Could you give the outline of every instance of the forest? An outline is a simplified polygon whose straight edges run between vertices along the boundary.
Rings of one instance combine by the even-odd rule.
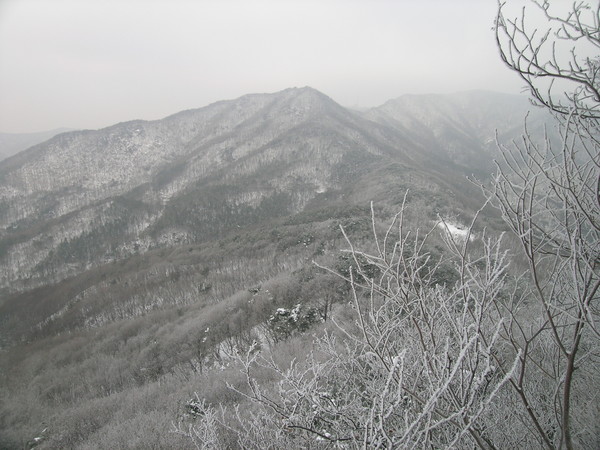
[[[167,168],[151,172],[164,161],[151,161],[143,171],[132,166],[130,178],[78,191],[60,185],[51,199],[39,197],[35,182],[50,192],[54,181],[29,171],[31,178],[15,174],[19,156],[0,166],[0,175],[33,197],[27,211],[16,194],[0,206],[0,217],[8,224],[0,242],[6,256],[0,308],[0,448],[273,448],[598,448],[600,444],[600,132],[600,7],[576,2],[568,12],[555,13],[548,1],[531,1],[548,29],[530,29],[524,17],[500,3],[494,27],[500,58],[525,83],[534,106],[552,118],[543,129],[532,115],[512,140],[497,130],[493,153],[470,157],[466,139],[464,154],[431,165],[421,147],[435,140],[408,134],[400,157],[392,146],[398,132],[373,119],[347,113],[311,90],[249,99],[245,118],[262,133],[234,137],[237,121],[221,135],[211,117],[226,114],[229,104],[168,119],[191,136],[194,116],[205,115],[206,142],[189,138],[201,150],[190,165],[185,163],[186,144],[174,144]],[[294,123],[287,135],[276,134],[282,123],[254,120],[266,103],[271,108],[299,98],[328,115]],[[135,124],[141,130],[134,138],[157,144],[161,124]],[[84,141],[93,133],[56,138],[55,147],[63,140]],[[318,162],[298,168],[303,151]],[[56,230],[61,239],[43,240],[46,228]],[[212,165],[227,164],[227,172],[208,172]],[[147,182],[134,186],[133,179],[153,173]],[[45,223],[32,219],[46,207]],[[29,252],[36,260],[20,262]]]

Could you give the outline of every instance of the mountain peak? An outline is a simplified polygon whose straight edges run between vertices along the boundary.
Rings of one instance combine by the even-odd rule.
[[[282,95],[288,98],[302,99],[306,102],[316,102],[337,103],[326,95],[316,89],[309,86],[305,86],[303,87],[294,87],[286,89],[274,95]]]
[[[301,87],[290,87],[279,92],[282,93],[293,93],[297,95],[308,94],[316,95],[328,98],[326,95],[316,89],[309,86],[305,86]]]
[[[323,113],[330,114],[334,114],[338,113],[347,114],[348,111],[328,96],[310,86],[300,87],[294,87],[281,91],[275,95],[280,96],[283,102],[287,105],[286,109],[291,109],[297,115],[302,113],[305,117]]]

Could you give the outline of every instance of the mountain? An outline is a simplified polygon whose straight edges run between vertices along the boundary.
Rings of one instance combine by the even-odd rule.
[[[88,276],[92,279],[76,283],[79,290],[91,289],[97,282],[95,273],[118,261],[131,261],[160,250],[213,243],[238,232],[253,230],[303,214],[328,215],[328,211],[364,208],[371,201],[395,209],[408,188],[414,201],[426,202],[430,217],[478,208],[478,192],[465,181],[465,175],[485,176],[492,172],[496,128],[504,141],[517,134],[529,106],[525,98],[484,92],[470,92],[451,95],[404,96],[365,112],[350,111],[323,94],[309,87],[288,89],[274,94],[254,94],[183,112],[155,121],[130,121],[103,129],[62,133],[0,163],[0,308],[24,309],[29,304],[20,297],[43,287],[49,299],[58,284]],[[38,324],[73,300],[65,297],[34,319]],[[538,129],[544,117],[533,110],[529,120]],[[14,319],[21,329],[28,321],[17,314]],[[36,295],[38,305],[45,302]]]
[[[307,88],[289,90],[276,94],[246,96],[234,101],[218,103],[198,110],[188,111],[154,122],[133,121],[96,131],[81,131],[63,134],[5,161],[0,166],[0,219],[2,248],[7,250],[0,262],[3,270],[0,286],[15,291],[50,280],[56,281],[89,266],[130,255],[134,245],[146,249],[168,242],[174,234],[181,241],[190,242],[219,236],[235,226],[246,225],[267,216],[292,214],[303,210],[309,202],[328,193],[340,193],[349,180],[388,159],[409,166],[415,161],[423,161],[423,151],[392,128],[377,125],[341,107],[324,95]],[[89,235],[110,229],[110,239],[94,239],[94,250],[80,248],[91,241]],[[76,264],[65,265],[56,253],[75,254],[86,253]]]
[[[405,190],[410,188],[413,199],[429,199],[430,214],[453,213],[477,204],[472,202],[464,176],[474,171],[491,173],[491,155],[496,123],[502,124],[505,136],[518,129],[528,105],[521,97],[475,92],[445,96],[405,96],[363,113],[347,110],[313,88],[295,88],[272,94],[254,94],[173,115],[161,120],[124,122],[101,130],[65,132],[0,163],[0,288],[6,304],[23,303],[18,296],[33,289],[52,285],[119,261],[126,261],[152,251],[211,242],[228,236],[233,231],[247,230],[302,213],[368,205],[369,201],[398,206]]]
[[[483,202],[479,190],[466,180],[466,175],[488,176],[492,171],[495,128],[506,141],[517,136],[529,105],[519,97],[474,92],[445,96],[405,96],[364,112],[348,110],[316,90],[305,87],[268,94],[254,94],[179,113],[156,121],[130,121],[102,129],[63,133],[0,162],[0,345],[4,355],[0,370],[8,374],[3,386],[5,409],[0,409],[0,435],[11,432],[10,444],[33,434],[36,425],[50,413],[56,430],[51,447],[75,447],[97,429],[84,424],[113,416],[124,396],[137,396],[141,387],[180,382],[218,359],[223,346],[251,338],[251,331],[263,326],[277,310],[299,306],[325,316],[332,303],[347,301],[347,286],[314,266],[312,260],[344,272],[352,262],[338,250],[347,246],[339,227],[356,243],[369,243],[371,232],[399,210],[407,189],[410,208],[406,221],[427,230],[439,216],[466,223]],[[111,405],[106,417],[77,409],[83,401]],[[491,213],[482,216],[483,225],[498,227],[498,219]],[[439,254],[442,242],[433,236],[430,252]],[[533,112],[530,118],[537,128],[543,121]],[[378,220],[371,223],[371,200]],[[96,440],[96,447],[109,445]]]
[[[73,130],[68,128],[59,128],[57,129],[34,133],[0,133],[0,161],[30,147],[45,141],[61,133],[67,132]]]
[[[467,91],[443,96],[439,95],[407,95],[387,102],[366,112],[366,117],[401,130],[419,140],[430,149],[436,149],[439,153],[439,157],[448,158],[468,171],[478,172],[482,174],[489,173],[492,169],[491,162],[497,154],[496,137],[499,142],[506,143],[521,135],[527,115],[527,125],[534,138],[543,137],[545,124],[549,122],[549,114],[541,108],[534,108],[526,97],[482,91]]]

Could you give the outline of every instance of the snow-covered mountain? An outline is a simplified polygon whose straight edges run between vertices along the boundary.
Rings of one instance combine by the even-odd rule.
[[[482,91],[469,91],[446,95],[407,95],[387,102],[366,112],[366,117],[378,122],[400,129],[432,149],[437,149],[442,157],[449,157],[468,171],[490,170],[490,163],[497,153],[496,137],[501,142],[508,142],[522,133],[526,118],[529,131],[536,137],[543,135],[545,125],[550,118],[545,110],[533,107],[526,97]]]
[[[475,189],[463,180],[467,173],[490,174],[495,129],[506,139],[520,131],[529,103],[519,97],[479,92],[442,96],[405,96],[363,113],[346,109],[313,88],[294,88],[271,94],[254,94],[183,112],[155,121],[130,121],[99,130],[66,132],[0,162],[0,315],[22,324],[21,313],[7,314],[15,308],[24,311],[25,305],[45,305],[30,321],[44,323],[86,292],[119,302],[139,297],[134,288],[108,295],[106,289],[116,289],[102,278],[117,261],[123,264],[132,281],[129,287],[141,282],[140,267],[152,272],[158,254],[206,245],[255,229],[259,240],[281,235],[279,228],[302,222],[308,230],[336,217],[353,217],[372,200],[393,210],[400,203],[406,188],[423,207],[423,218],[478,207]],[[275,267],[297,267],[290,253],[278,262],[277,255],[292,244],[280,244],[266,264]],[[317,232],[296,238],[306,246],[315,243]],[[172,262],[174,266],[159,276],[189,270]],[[182,286],[181,298],[192,297]],[[542,120],[534,113],[536,125]]]
[[[392,128],[383,127],[343,108],[324,95],[310,88],[286,90],[275,94],[249,95],[236,100],[217,103],[201,109],[182,112],[158,121],[133,121],[94,131],[80,131],[63,134],[3,162],[0,166],[0,236],[2,246],[0,286],[13,290],[22,289],[17,280],[26,279],[29,286],[62,278],[88,267],[129,255],[133,247],[146,249],[163,244],[176,234],[178,241],[196,241],[253,220],[250,216],[284,215],[300,211],[316,196],[342,187],[343,180],[359,169],[359,162],[373,161],[385,154],[408,162],[414,146],[403,147],[405,139]],[[76,262],[70,265],[57,253],[63,253]]]

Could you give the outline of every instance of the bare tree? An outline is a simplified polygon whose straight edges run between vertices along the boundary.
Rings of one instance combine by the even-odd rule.
[[[507,254],[500,249],[501,239],[493,239],[480,234],[477,239],[453,238],[451,233],[443,232],[458,281],[447,286],[435,281],[440,265],[425,249],[432,234],[439,234],[439,227],[434,227],[425,235],[404,228],[404,206],[381,237],[373,214],[374,252],[358,251],[347,238],[352,265],[348,272],[340,274],[351,286],[351,304],[354,320],[331,319],[338,327],[317,340],[307,358],[283,367],[276,362],[269,350],[261,351],[254,347],[236,358],[246,380],[246,388],[230,387],[253,404],[261,406],[270,419],[261,419],[266,426],[275,426],[277,430],[262,430],[280,441],[274,447],[343,445],[351,448],[362,447],[391,448],[462,447],[496,448],[490,437],[494,433],[486,415],[507,382],[514,376],[521,354],[505,347],[502,334],[507,325],[502,310],[494,305],[507,283]],[[233,428],[246,447],[261,447],[260,442],[251,440],[258,428],[238,416],[222,421],[223,427]],[[188,431],[189,437],[215,435],[202,429],[212,424],[204,420]],[[265,378],[278,380],[275,387],[260,382]]]
[[[499,5],[496,34],[502,60],[526,82],[535,100],[555,113],[562,139],[558,146],[547,139],[543,142],[535,142],[526,130],[520,141],[509,145],[499,144],[503,156],[493,187],[485,191],[501,210],[505,221],[520,242],[529,267],[532,303],[525,309],[509,311],[515,320],[505,336],[521,357],[519,368],[511,382],[541,443],[548,448],[598,445],[596,392],[600,380],[597,367],[600,330],[598,322],[598,303],[600,284],[600,62],[600,3],[593,6],[581,2],[575,3],[564,17],[555,16],[548,1],[530,1],[529,5],[542,14],[544,29],[527,27],[527,9],[523,7],[520,18],[508,19],[505,3]],[[539,392],[540,377],[545,389],[552,393],[545,405],[531,406]],[[526,314],[536,319],[527,324]]]
[[[556,8],[565,7],[556,1],[551,7],[549,0],[530,0],[515,6],[522,6],[516,11],[510,9],[518,2],[500,2],[496,22],[496,39],[502,60],[521,77],[529,89],[534,100],[553,111],[564,115],[575,114],[579,116],[600,119],[600,56],[600,2],[574,2],[570,10],[555,12]]]

